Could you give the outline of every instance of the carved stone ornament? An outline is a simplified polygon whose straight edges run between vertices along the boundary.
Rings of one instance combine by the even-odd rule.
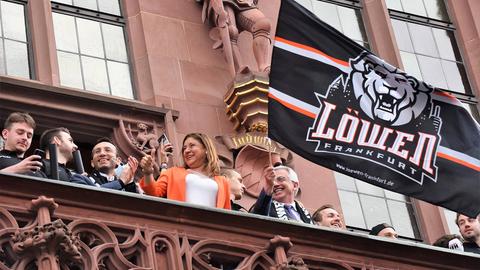
[[[226,113],[230,121],[234,122],[234,127],[237,131],[242,130],[249,132],[259,132],[266,133],[268,128],[268,78],[251,74],[249,76],[245,76],[238,79],[231,85],[225,96],[224,101],[226,105]]]
[[[271,37],[270,39],[271,24],[270,20],[266,18],[263,12],[259,10],[257,6],[258,0],[195,0],[198,2],[203,2],[202,20],[211,24],[212,28],[209,34],[214,41],[213,49],[222,49],[230,72],[234,76],[238,74],[250,72],[245,62],[246,57],[240,53],[238,43],[239,35],[242,31],[246,31],[252,34],[253,38],[252,45],[252,52],[257,63],[257,70],[255,71],[268,75],[270,68],[270,63],[269,59],[271,50]]]

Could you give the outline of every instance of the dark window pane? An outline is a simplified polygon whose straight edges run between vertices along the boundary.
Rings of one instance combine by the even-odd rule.
[[[74,17],[61,14],[57,13],[52,13],[53,21],[55,36],[55,40],[57,49],[60,50],[72,52],[78,52],[78,45]]]
[[[408,27],[410,31],[415,52],[417,53],[435,57],[438,57],[438,53],[432,32],[431,27],[410,23],[408,23]]]
[[[102,12],[108,13],[120,16],[121,15],[120,11],[119,2],[118,0],[98,0],[99,10]]]
[[[357,193],[339,190],[338,193],[339,193],[340,201],[345,221],[347,225],[367,229],[360,203],[358,194]]]
[[[407,25],[407,23],[399,20],[396,20],[392,19],[391,21],[395,36],[396,37],[396,41],[401,51],[411,52],[413,53],[414,51],[412,43]]]
[[[23,5],[13,3],[4,1],[1,1],[1,17],[3,25],[3,36],[7,38],[16,40],[26,42],[25,20],[24,13],[24,9]]]
[[[82,75],[79,56],[76,54],[68,53],[57,51],[58,62],[60,75],[60,83],[64,86],[75,88],[79,88],[83,89]]]
[[[107,61],[109,78],[110,78],[111,90],[111,94],[113,95],[132,99],[133,97],[132,86],[130,78],[129,68],[127,64],[119,63],[117,62]]]
[[[80,18],[76,18],[77,24],[80,47],[80,52],[85,55],[94,56],[102,58],[104,57],[104,53],[102,37],[100,26],[100,23],[95,21]]]
[[[85,89],[107,94],[110,94],[109,88],[105,61],[100,59],[90,57],[82,56],[81,58],[82,64],[82,68],[84,75]]]
[[[424,81],[434,86],[439,87],[444,89],[448,89],[440,60],[441,59],[417,55],[417,58],[419,62]]]
[[[423,0],[426,8],[428,17],[436,19],[445,21],[449,21],[447,10],[443,0]]]
[[[392,217],[392,224],[397,232],[401,235],[414,238],[415,236],[414,232],[412,228],[412,223],[407,205],[406,203],[388,200],[388,207]]]

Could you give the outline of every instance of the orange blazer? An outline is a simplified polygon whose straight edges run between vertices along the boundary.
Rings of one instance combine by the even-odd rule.
[[[182,167],[173,167],[162,172],[156,182],[152,182],[148,185],[145,185],[144,177],[140,181],[140,187],[144,190],[146,194],[159,197],[165,197],[169,199],[180,201],[185,201],[186,185],[186,177],[188,173],[186,169]],[[218,186],[216,205],[217,208],[231,209],[230,200],[230,191],[228,182],[224,176],[215,176],[214,179]]]

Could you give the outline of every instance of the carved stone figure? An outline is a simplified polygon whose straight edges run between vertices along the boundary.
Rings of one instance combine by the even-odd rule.
[[[240,73],[245,73],[249,70],[245,65],[237,44],[240,31],[247,31],[253,34],[253,52],[258,65],[258,71],[268,73],[270,69],[269,54],[271,41],[270,36],[271,25],[270,21],[257,7],[258,0],[195,0],[198,2],[203,2],[203,7],[202,18],[203,22],[208,21],[214,26],[209,36],[218,41],[213,45],[214,49],[222,47],[230,70],[233,75]]]
[[[138,126],[138,133],[136,137],[136,140],[139,146],[138,146],[140,150],[142,150],[146,153],[150,153],[153,149],[157,149],[159,147],[159,143],[158,141],[159,137],[155,132],[155,130],[150,130],[149,132],[149,128],[146,124],[142,123],[138,123],[137,128]]]

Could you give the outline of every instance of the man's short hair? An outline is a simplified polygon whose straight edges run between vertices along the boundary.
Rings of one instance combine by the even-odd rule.
[[[369,234],[378,236],[378,235],[382,230],[388,228],[392,228],[395,232],[395,228],[387,223],[381,223],[373,227],[372,228]]]
[[[20,112],[12,112],[7,118],[4,124],[4,129],[9,129],[15,123],[25,123],[34,129],[36,128],[36,124],[34,120],[28,113]]]
[[[220,175],[224,176],[229,180],[233,178],[234,177],[234,173],[237,172],[233,169],[227,168],[221,168],[220,173]]]
[[[288,173],[289,178],[291,181],[299,183],[298,175],[297,174],[292,168],[285,166],[281,165],[283,166],[279,166],[273,167],[274,172],[275,171],[282,170],[286,170]]]
[[[460,215],[465,215],[457,212],[456,215],[456,217],[455,222],[458,227],[459,227],[458,218],[459,220]],[[480,214],[475,218],[479,219],[480,222]]]
[[[70,134],[69,130],[68,129],[63,127],[61,127],[57,128],[49,129],[43,132],[40,138],[40,146],[39,144],[40,149],[46,151],[48,150],[48,146],[52,141],[55,136],[59,136],[60,133],[63,132]]]
[[[322,211],[326,209],[336,209],[330,204],[325,204],[316,210],[312,216],[313,221],[320,222],[321,222],[323,218],[321,214],[321,210]]]

